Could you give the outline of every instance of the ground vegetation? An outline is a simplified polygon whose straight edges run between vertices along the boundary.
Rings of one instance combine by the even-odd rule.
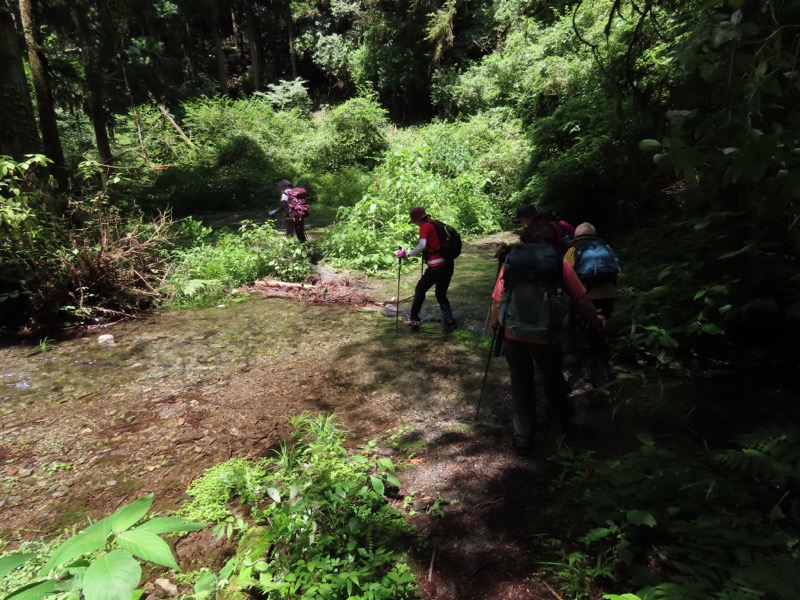
[[[684,453],[646,436],[607,465],[586,454],[559,455],[564,495],[595,505],[578,520],[566,502],[562,510],[575,523],[552,562],[562,585],[588,597],[587,577],[605,590],[636,591],[643,597],[732,597],[746,587],[756,597],[792,597],[775,581],[779,572],[791,583],[796,550],[795,461],[788,448],[792,430],[749,437],[760,423],[794,420],[780,391],[795,378],[800,315],[798,224],[800,123],[798,67],[800,4],[795,0],[600,0],[377,3],[321,2],[83,0],[72,2],[0,1],[0,219],[0,296],[2,333],[33,335],[42,354],[67,332],[143,313],[161,305],[214,306],[236,301],[261,277],[299,283],[311,274],[311,263],[373,275],[394,275],[393,249],[416,242],[407,210],[420,203],[469,239],[504,230],[519,203],[532,202],[555,217],[594,222],[623,258],[620,301],[610,329],[618,357],[630,369],[693,380],[703,396],[691,406],[655,401],[647,409],[691,413],[684,435],[705,445]],[[284,177],[310,190],[310,245],[287,239],[265,213],[278,205],[276,181]],[[774,388],[756,400],[734,384],[742,377],[767,379]],[[211,211],[250,212],[231,227],[214,225]],[[723,512],[737,524],[735,541],[708,515]],[[587,461],[610,478],[565,476]],[[652,469],[664,474],[659,481],[627,479],[625,473]],[[714,550],[727,541],[749,548],[741,553]],[[758,529],[769,531],[759,549],[750,548]],[[671,493],[681,497],[681,506],[658,504]],[[685,547],[700,536],[709,547]],[[687,563],[708,566],[687,575]],[[642,485],[654,495],[630,495]],[[696,475],[697,487],[679,484]]]

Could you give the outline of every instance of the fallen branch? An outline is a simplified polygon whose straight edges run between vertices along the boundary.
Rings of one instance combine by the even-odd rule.
[[[557,600],[563,600],[563,599],[547,582],[543,581],[543,584]]]
[[[283,288],[304,289],[308,288],[313,287],[302,283],[298,283],[284,282],[279,280],[269,279],[259,279],[254,282],[255,287],[276,287]]]
[[[504,492],[501,496],[493,500],[492,500],[477,504],[474,509],[477,510],[503,501],[505,497],[505,496]]]
[[[434,547],[430,563],[429,565],[427,581],[431,583],[433,570],[436,555],[436,551],[437,547],[435,545]]]
[[[169,113],[164,105],[156,100],[155,96],[150,92],[148,92],[149,97],[154,101],[164,117],[173,126],[180,136],[191,148],[195,149],[196,146],[185,133]]]

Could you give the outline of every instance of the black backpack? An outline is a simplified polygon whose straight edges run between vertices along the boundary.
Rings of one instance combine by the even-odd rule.
[[[560,341],[564,320],[568,312],[569,304],[563,289],[563,268],[562,258],[557,248],[551,244],[539,243],[523,243],[513,247],[506,258],[503,271],[504,291],[499,311],[501,325],[515,337],[524,341],[553,343]]]
[[[439,253],[443,258],[453,260],[460,256],[462,249],[462,244],[461,237],[457,230],[451,226],[436,220],[431,219],[431,223],[435,228],[440,244],[440,248]]]
[[[574,269],[581,282],[589,289],[609,283],[616,283],[618,275],[621,271],[621,264],[619,259],[612,249],[600,238],[595,236],[582,236],[576,239],[574,257]]]

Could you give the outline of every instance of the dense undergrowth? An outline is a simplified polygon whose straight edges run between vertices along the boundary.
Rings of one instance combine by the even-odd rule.
[[[233,459],[213,467],[193,483],[187,492],[194,498],[179,511],[183,517],[154,517],[138,525],[152,503],[152,495],[137,501],[62,542],[45,545],[24,544],[25,553],[0,551],[0,593],[5,597],[35,600],[57,592],[81,594],[88,600],[118,600],[129,598],[142,573],[136,558],[179,570],[168,546],[158,537],[159,533],[194,531],[202,527],[193,521],[209,524],[217,536],[235,539],[239,550],[219,572],[207,570],[180,579],[194,585],[194,598],[245,597],[255,594],[264,598],[348,598],[354,600],[418,599],[414,577],[404,557],[413,543],[417,543],[401,513],[388,504],[384,496],[399,488],[390,459],[376,457],[368,447],[362,454],[348,452],[343,445],[346,436],[332,416],[314,417],[304,414],[289,419],[294,428],[294,441],[285,442],[273,458]]]

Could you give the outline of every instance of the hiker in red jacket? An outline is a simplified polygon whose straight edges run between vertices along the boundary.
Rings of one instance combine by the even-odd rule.
[[[418,206],[411,209],[410,214],[410,222],[419,226],[419,244],[414,248],[407,251],[400,249],[396,254],[398,258],[409,258],[421,253],[428,267],[417,284],[410,312],[403,320],[408,324],[417,328],[421,323],[420,312],[426,293],[431,287],[435,286],[435,295],[440,307],[445,327],[450,328],[456,327],[451,307],[447,297],[447,291],[454,272],[454,261],[443,257],[439,252],[441,247],[439,238],[430,216],[426,212],[424,207]]]

